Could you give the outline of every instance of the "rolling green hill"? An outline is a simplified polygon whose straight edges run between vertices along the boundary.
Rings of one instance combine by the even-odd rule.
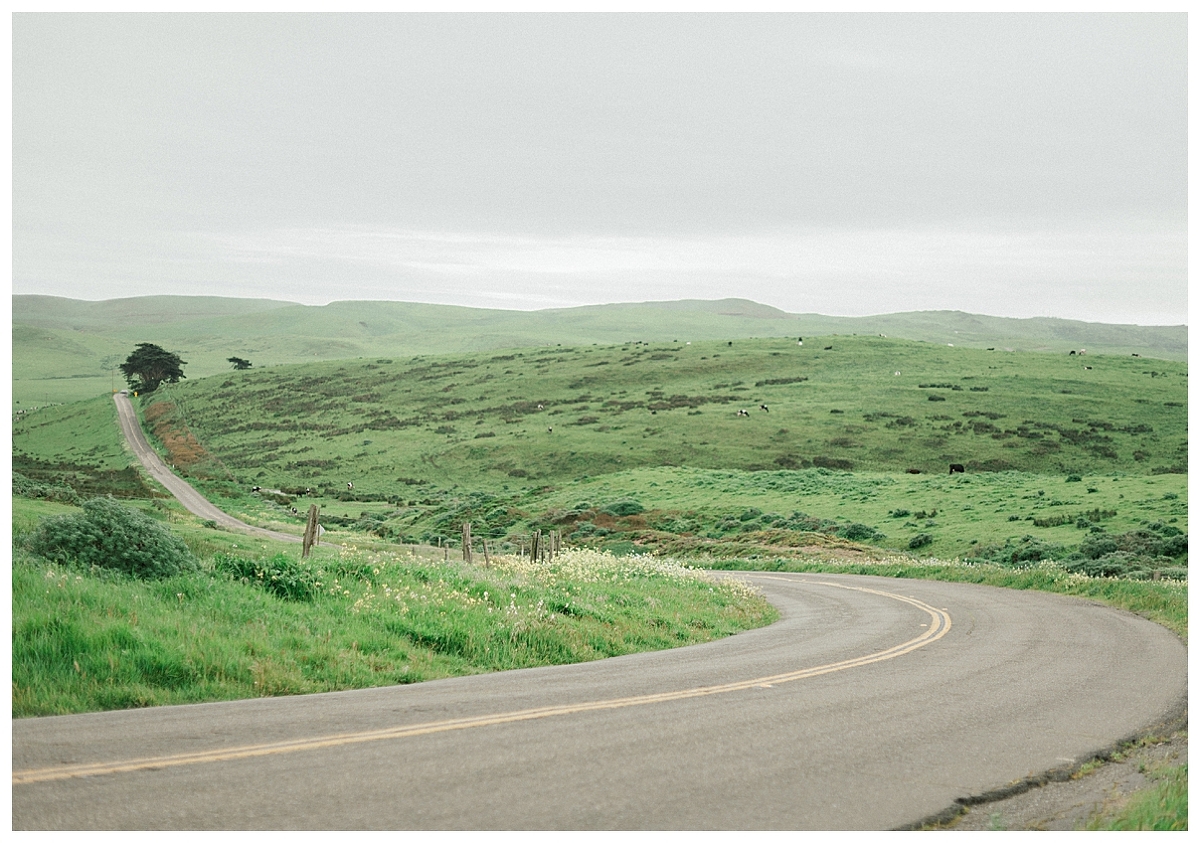
[[[829,335],[879,335],[964,347],[1063,352],[1084,347],[1091,353],[1131,355],[1174,360],[1186,360],[1187,326],[1154,327],[1107,325],[1052,319],[1008,319],[945,311],[850,318],[788,313],[746,300],[652,302],[523,312],[395,302],[344,301],[318,307],[278,301],[211,297],[157,296],[90,302],[44,296],[13,296],[13,400],[24,405],[71,401],[111,391],[115,368],[138,342],[153,342],[182,355],[189,379],[226,371],[230,355],[250,359],[256,368],[305,361],[481,351],[540,346],[604,344]]]
[[[428,542],[453,536],[464,519],[473,522],[476,534],[504,541],[535,529],[560,529],[574,541],[628,550],[638,546],[748,554],[746,542],[765,547],[876,545],[949,557],[1012,544],[1012,554],[1060,552],[1098,533],[1186,529],[1187,365],[1128,357],[989,351],[878,337],[832,337],[791,338],[555,347],[464,354],[322,362],[226,373],[166,387],[146,398],[145,419],[167,458],[223,506],[261,524],[298,530],[308,502],[320,503],[326,523],[399,540]],[[100,483],[100,444],[81,440],[69,406],[29,414],[14,426],[14,461],[47,482],[72,461],[95,463],[77,475]],[[949,463],[963,464],[965,473],[949,475]],[[1144,540],[1157,549],[1170,535]],[[254,485],[278,494],[251,494]]]

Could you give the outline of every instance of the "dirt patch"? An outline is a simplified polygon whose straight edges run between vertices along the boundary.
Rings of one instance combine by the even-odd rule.
[[[1165,738],[1142,741],[1115,754],[1111,760],[1089,765],[1066,781],[1052,781],[1008,798],[970,806],[957,818],[937,826],[934,830],[972,831],[985,830],[1082,830],[1090,818],[1100,813],[1118,809],[1135,793],[1153,786],[1156,782],[1145,773],[1160,767],[1187,764],[1188,740],[1187,731],[1178,731]]]

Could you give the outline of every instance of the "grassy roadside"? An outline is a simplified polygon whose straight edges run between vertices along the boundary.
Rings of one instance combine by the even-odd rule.
[[[22,717],[373,687],[500,670],[576,662],[707,641],[772,622],[778,614],[764,599],[743,584],[714,581],[709,574],[666,559],[615,556],[588,550],[563,552],[552,563],[536,565],[514,556],[494,557],[489,567],[415,555],[407,549],[376,550],[322,545],[307,562],[300,562],[298,548],[197,527],[176,515],[172,527],[200,557],[200,571],[157,580],[140,580],[111,572],[50,563],[23,550],[16,532],[12,571],[12,716]],[[30,526],[38,514],[71,511],[67,506],[14,499],[16,530]]]
[[[1188,597],[1187,583],[1175,580],[1150,581],[1088,576],[1069,572],[1050,562],[1040,562],[1028,567],[1015,568],[991,563],[885,556],[877,559],[800,558],[754,559],[689,559],[690,564],[715,570],[779,571],[854,574],[913,579],[929,579],[952,582],[967,582],[1020,590],[1037,590],[1081,597],[1133,612],[1170,629],[1187,642]]]
[[[1134,794],[1125,804],[1114,810],[1104,812],[1090,820],[1086,826],[1086,830],[1115,831],[1172,831],[1187,830],[1188,802],[1188,765],[1166,766],[1147,772],[1156,781],[1153,786]]]

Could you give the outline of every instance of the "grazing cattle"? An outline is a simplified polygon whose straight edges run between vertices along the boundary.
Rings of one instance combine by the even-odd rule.
[[[551,426],[547,428],[548,432],[548,433],[552,433],[553,429],[553,427]]]
[[[347,487],[348,491],[353,489],[354,487],[352,482],[347,482]]]
[[[1069,352],[1069,356],[1074,356],[1076,355],[1076,351],[1072,350]]]
[[[742,416],[747,417],[750,415],[747,410],[742,409],[738,409],[736,415],[740,417]]]
[[[958,473],[965,473],[965,467],[961,464],[949,464],[949,474]]]
[[[540,403],[536,406],[539,411],[544,410],[544,405]]]
[[[994,347],[990,347],[990,348],[985,349],[989,351],[994,351],[995,349]]]
[[[261,486],[256,485],[252,487],[252,492],[256,493],[261,491]]]
[[[803,341],[802,337],[799,337],[798,340],[798,345],[801,346],[803,345]]]
[[[914,468],[910,468],[905,471],[910,474],[919,474],[921,473],[919,469]]]
[[[901,374],[901,372],[899,371],[895,371],[894,374],[894,376],[900,376]]]
[[[824,350],[832,350],[833,348],[833,346],[828,346],[823,349]]]
[[[760,404],[758,408],[762,410],[765,412],[769,412],[768,406],[764,404]]]
[[[1140,357],[1140,355],[1136,353],[1133,353],[1132,356],[1135,357]]]
[[[1086,370],[1090,370],[1093,368],[1090,366],[1084,366],[1084,369]]]

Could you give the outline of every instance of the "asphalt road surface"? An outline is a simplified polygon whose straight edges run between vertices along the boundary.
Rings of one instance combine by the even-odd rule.
[[[120,426],[127,442],[147,472],[162,485],[190,512],[202,518],[211,520],[228,529],[285,541],[302,542],[302,537],[252,526],[232,517],[216,507],[203,497],[189,484],[174,474],[162,461],[146,440],[137,419],[136,413],[126,394],[119,392],[114,394]]]
[[[997,793],[1050,771],[1070,769],[1124,740],[1186,715],[1187,648],[1167,630],[1134,615],[1063,596],[942,582],[808,574],[746,574],[783,612],[775,625],[707,644],[580,664],[482,675],[380,689],[13,721],[13,829],[883,829],[909,827],[973,797]]]

